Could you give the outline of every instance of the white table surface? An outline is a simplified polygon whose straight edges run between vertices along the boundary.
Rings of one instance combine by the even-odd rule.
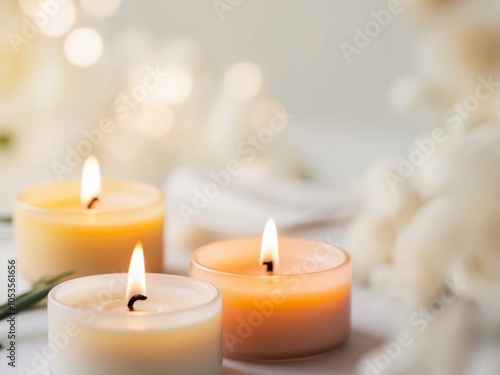
[[[366,352],[380,344],[382,340],[395,332],[400,316],[397,306],[376,296],[364,286],[354,284],[352,304],[352,334],[346,343],[338,349],[318,357],[289,361],[248,362],[224,359],[223,370],[223,375],[248,375],[252,374],[267,375],[295,374],[326,375],[342,375],[353,374],[357,360]],[[45,305],[33,310],[21,313],[17,317],[17,369],[13,369],[7,365],[7,353],[4,347],[0,352],[0,375],[21,374],[25,372],[18,372],[21,365],[32,368],[31,363],[36,351],[40,351],[47,343],[47,311]],[[0,285],[0,303],[6,301],[6,283],[7,259],[16,256],[13,236],[9,225],[0,224],[0,274],[2,278]],[[340,244],[344,230],[344,225],[336,224],[330,224],[322,227],[305,229],[299,234],[305,237],[318,238],[328,236]],[[167,255],[167,262],[173,266],[167,267],[167,271],[178,273],[180,269],[184,269],[182,258],[173,259]],[[5,347],[7,343],[7,332],[8,326],[6,321],[1,321],[0,326],[0,342]],[[27,284],[19,274],[18,293],[27,288]],[[49,370],[38,372],[27,372],[31,374],[49,375]]]

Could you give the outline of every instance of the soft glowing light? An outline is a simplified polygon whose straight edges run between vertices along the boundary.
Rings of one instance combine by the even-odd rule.
[[[136,119],[136,123],[137,131],[146,137],[154,139],[160,138],[167,134],[171,128],[174,122],[174,114],[171,108],[167,104],[160,102],[144,102],[138,112]]]
[[[31,17],[35,15],[35,13],[41,9],[40,5],[41,5],[42,1],[40,0],[19,0],[19,6],[21,10],[26,16]]]
[[[87,28],[81,28],[73,31],[67,36],[64,45],[65,54],[68,60],[73,64],[77,66],[89,66],[98,61],[102,54],[103,48],[103,42],[99,33],[93,29]]]
[[[75,23],[76,17],[76,6],[70,1],[60,4],[56,1],[52,2],[41,2],[40,10],[36,14],[35,19],[41,17],[40,31],[45,35],[51,37],[58,37],[64,35],[72,28]],[[43,21],[46,16],[48,20],[44,26]],[[51,9],[49,4],[55,5]]]
[[[179,65],[169,65],[163,69],[164,75],[162,79],[158,83],[158,87],[152,90],[151,94],[151,98],[166,102],[173,105],[182,103],[189,97],[192,91],[193,81],[191,74],[183,67]]]
[[[76,8],[73,1],[69,0],[62,2],[57,1],[35,0],[19,0],[19,6],[22,11],[44,35],[51,37],[57,37],[62,35],[69,31],[74,24],[76,19]]]
[[[90,16],[97,18],[104,18],[109,17],[115,13],[121,4],[121,0],[80,0],[80,4],[82,8],[82,10]]]
[[[272,262],[275,268],[279,263],[279,256],[278,239],[276,226],[275,221],[271,218],[269,218],[266,223],[266,225],[263,233],[261,249],[260,256],[260,261],[262,265],[265,262]]]
[[[81,202],[84,207],[88,207],[91,201],[100,196],[101,192],[101,182],[100,169],[98,161],[96,157],[91,155],[86,158],[84,164],[82,173],[81,188]]]
[[[146,294],[145,267],[143,249],[141,242],[138,242],[135,247],[132,255],[128,273],[126,297],[127,302],[134,295],[140,294],[145,296]]]
[[[249,62],[243,62],[232,65],[225,74],[224,85],[225,89],[231,96],[242,99],[249,99],[255,96],[260,91],[262,84],[262,73],[260,69],[256,64]]]

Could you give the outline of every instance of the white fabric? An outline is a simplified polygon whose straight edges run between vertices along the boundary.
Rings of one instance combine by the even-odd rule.
[[[342,221],[352,216],[356,207],[354,198],[348,193],[325,186],[311,184],[295,180],[282,179],[266,175],[252,176],[244,175],[231,178],[227,186],[221,188],[222,184],[217,185],[218,195],[203,202],[207,206],[200,209],[201,194],[209,189],[214,190],[213,170],[181,167],[175,170],[170,176],[165,185],[168,207],[168,249],[174,253],[180,250],[181,256],[183,251],[189,252],[205,243],[229,237],[252,236],[260,236],[269,217],[273,217],[276,221],[279,233],[290,235],[306,227],[325,223]],[[192,208],[196,210],[195,214],[182,216],[180,211]],[[198,197],[198,205],[193,203],[194,197]]]

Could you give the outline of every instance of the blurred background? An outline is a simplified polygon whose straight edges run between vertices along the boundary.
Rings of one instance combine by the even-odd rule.
[[[258,154],[259,165],[277,175],[313,179],[326,183],[343,184],[361,174],[377,155],[403,152],[419,128],[414,120],[395,115],[388,105],[388,91],[394,77],[412,68],[413,45],[418,24],[413,13],[404,8],[389,21],[359,54],[353,54],[348,61],[340,46],[343,42],[355,46],[356,28],[363,28],[373,17],[371,10],[387,9],[387,1],[358,2],[340,1],[177,1],[61,0],[3,0],[0,4],[0,65],[0,162],[1,184],[0,211],[10,212],[15,194],[22,187],[37,181],[79,176],[84,156],[91,152],[99,155],[105,176],[133,178],[162,185],[172,167],[183,164],[219,164],[236,157],[239,142],[269,124],[274,108],[283,107],[293,118],[284,131],[273,140],[273,146]],[[141,88],[141,81],[149,75],[148,69],[169,72],[154,88]],[[102,137],[94,131],[102,121],[112,121],[112,130]]]
[[[179,250],[177,262],[186,268],[189,251],[203,243],[230,236],[259,235],[266,217],[274,216],[281,232],[344,244],[353,258],[355,280],[354,327],[369,332],[389,325],[408,326],[416,343],[394,360],[384,374],[479,375],[500,373],[500,232],[500,168],[500,6],[498,0],[376,0],[368,1],[286,0],[186,0],[182,1],[58,0],[0,0],[0,215],[10,217],[17,191],[36,182],[79,177],[85,156],[97,154],[104,176],[140,180],[164,187],[168,196],[168,256]],[[399,325],[391,319],[377,319],[366,313],[367,306],[377,311],[379,305],[361,294],[360,285],[367,284],[377,297],[395,300],[406,309]],[[359,361],[363,373],[369,373],[384,354],[384,345]],[[406,319],[424,311],[428,320],[422,332]]]

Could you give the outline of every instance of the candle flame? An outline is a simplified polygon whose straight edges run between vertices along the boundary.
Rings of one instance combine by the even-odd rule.
[[[146,295],[145,267],[143,250],[142,243],[138,242],[135,247],[131,259],[128,275],[127,285],[126,300],[128,301],[133,296],[139,294]]]
[[[101,191],[101,182],[100,169],[98,161],[96,157],[91,155],[86,158],[84,164],[82,173],[81,188],[81,202],[84,207],[88,208],[89,204],[96,198],[99,198]]]
[[[275,268],[279,263],[279,258],[278,239],[276,226],[275,221],[271,218],[269,218],[266,223],[266,225],[263,233],[261,249],[260,256],[260,261],[262,265],[265,262],[273,262]]]

